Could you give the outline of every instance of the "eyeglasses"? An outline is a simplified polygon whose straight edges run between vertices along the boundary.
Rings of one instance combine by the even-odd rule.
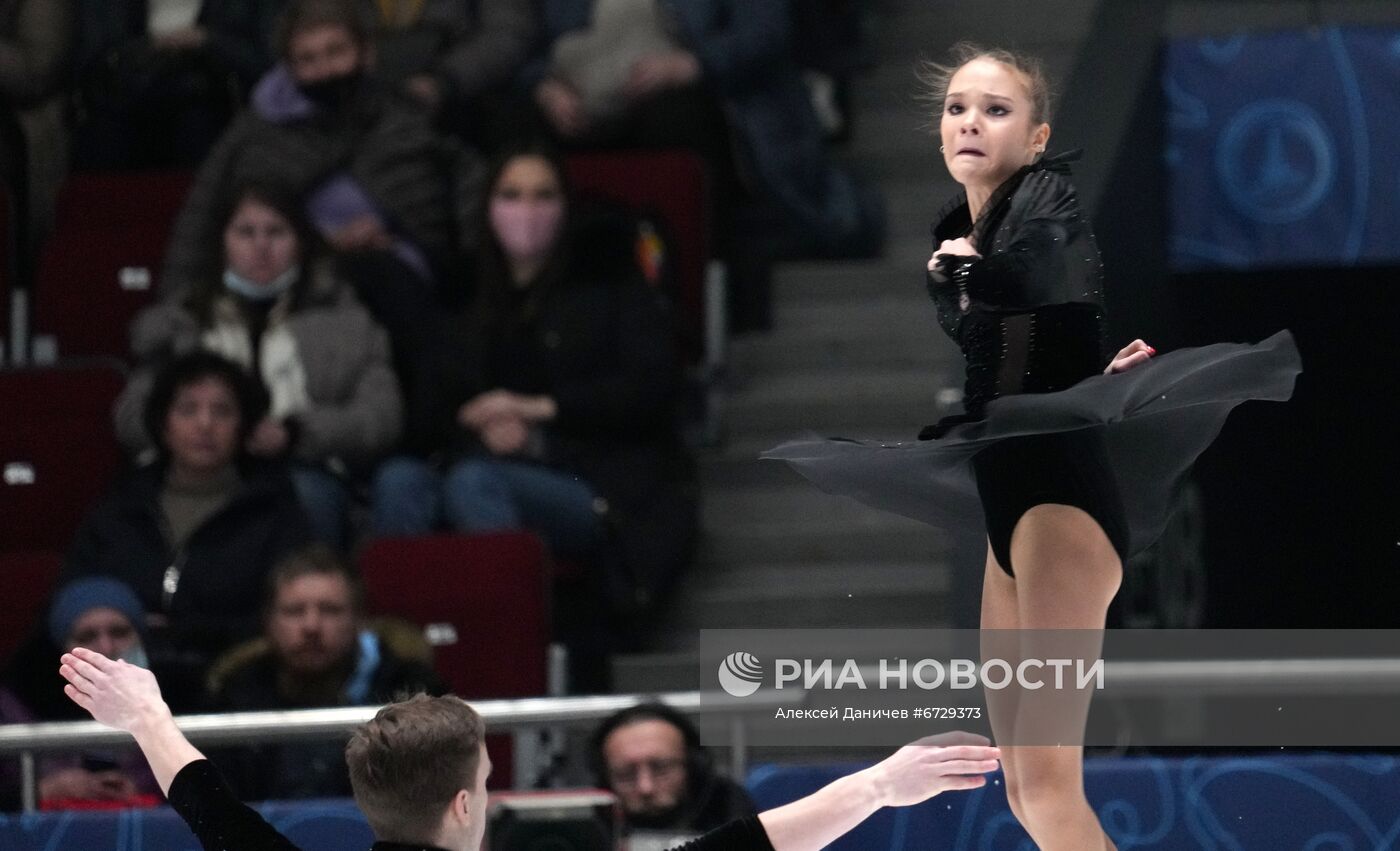
[[[636,784],[643,770],[649,772],[653,778],[659,779],[672,777],[682,769],[685,763],[683,758],[644,760],[610,769],[608,773],[610,781],[614,787],[628,787]]]

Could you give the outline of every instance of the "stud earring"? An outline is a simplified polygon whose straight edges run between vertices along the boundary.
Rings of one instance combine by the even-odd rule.
[[[941,144],[939,149],[941,153],[946,151],[945,146],[942,145]]]

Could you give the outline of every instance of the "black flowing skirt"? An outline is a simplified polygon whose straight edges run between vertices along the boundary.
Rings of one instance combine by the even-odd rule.
[[[838,438],[793,440],[762,453],[762,458],[783,460],[824,491],[853,498],[866,505],[943,528],[957,529],[984,513],[984,500],[978,489],[973,460],[980,452],[1008,440],[1093,430],[1095,444],[1100,443],[1122,502],[1123,530],[1108,530],[1121,554],[1129,556],[1149,547],[1160,536],[1191,465],[1218,435],[1231,409],[1249,400],[1285,401],[1290,398],[1302,365],[1291,333],[1283,330],[1257,344],[1222,343],[1164,353],[1123,373],[1091,376],[1060,392],[1003,396],[987,403],[984,419],[957,425],[937,440],[882,443]],[[986,503],[997,504],[1003,494],[987,494]],[[1054,467],[1031,465],[1028,476]],[[1054,492],[1057,483],[1044,482],[1044,492]]]

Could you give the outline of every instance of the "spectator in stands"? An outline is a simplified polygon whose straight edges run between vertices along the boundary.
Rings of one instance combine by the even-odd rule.
[[[458,132],[478,145],[495,147],[507,131],[495,125],[516,117],[501,114],[506,107],[501,93],[506,91],[529,54],[535,35],[537,12],[534,4],[515,0],[394,0],[387,2],[360,0],[375,20],[374,38],[377,74],[384,80],[416,100],[436,117],[440,126]]]
[[[379,85],[369,74],[373,54],[371,25],[356,0],[291,0],[279,24],[277,44],[280,63],[257,84],[249,108],[234,121],[203,165],[172,234],[162,286],[167,296],[180,298],[196,285],[204,265],[202,252],[221,227],[218,202],[240,184],[259,183],[286,186],[303,205],[310,220],[334,250],[340,273],[354,284],[363,302],[388,331],[400,368],[413,361],[422,327],[436,310],[433,295],[447,296],[436,284],[460,281],[457,258],[476,238],[473,215],[480,202],[480,171],[476,158],[463,147],[437,136],[425,114]]]
[[[684,714],[661,703],[646,703],[622,710],[604,720],[593,734],[590,753],[596,784],[617,794],[628,831],[665,832],[674,836],[695,836],[758,811],[741,785],[716,773],[708,753],[701,744],[698,730]]]
[[[68,651],[75,647],[82,647],[147,668],[147,661],[142,639],[145,628],[145,612],[135,594],[125,584],[108,578],[92,578],[75,581],[61,589],[50,604],[46,626],[53,647]],[[46,755],[40,760],[38,794],[45,807],[81,806],[92,801],[154,805],[158,788],[140,752],[129,748]],[[66,707],[53,717],[32,711],[9,691],[0,691],[0,723],[24,723],[40,720],[66,720],[80,716]],[[15,779],[7,777],[7,785]]]
[[[80,168],[111,169],[199,165],[254,82],[272,63],[270,48],[273,25],[285,0],[77,0],[80,14],[80,40],[77,61],[79,116],[77,163]]]
[[[0,103],[5,111],[0,128],[0,175],[12,191],[27,187],[29,245],[20,248],[27,251],[45,235],[53,222],[54,200],[68,169],[69,136],[65,93],[74,29],[73,0],[0,0]]]
[[[257,634],[262,581],[278,558],[309,541],[309,532],[294,491],[281,467],[249,457],[243,450],[265,408],[258,389],[240,366],[214,353],[198,351],[176,358],[155,377],[145,407],[145,426],[156,442],[157,459],[120,480],[80,526],[64,567],[61,582],[98,575],[122,580],[136,593],[146,611],[151,641],[146,645],[152,660],[201,679],[209,661],[238,641]]]
[[[850,83],[855,73],[871,68],[874,62],[866,37],[872,10],[860,0],[806,0],[792,5],[792,33],[795,57],[802,70],[814,108],[828,139],[842,141],[849,139],[851,128]]]
[[[386,703],[401,694],[426,691],[439,696],[446,690],[430,666],[430,650],[417,627],[390,620],[371,626],[363,619],[363,592],[358,579],[334,552],[324,547],[313,547],[288,555],[270,574],[263,637],[231,651],[216,664],[209,677],[213,708],[223,712],[313,708]],[[237,792],[244,798],[294,798],[350,795],[350,787],[344,759],[344,741],[253,747],[228,755],[226,766]]]
[[[607,539],[616,544],[631,576],[644,578],[626,594],[663,584],[689,556],[696,525],[691,463],[675,432],[674,401],[678,373],[670,321],[660,296],[643,283],[635,260],[636,222],[580,215],[570,205],[563,166],[557,155],[541,147],[528,146],[503,155],[491,173],[486,219],[490,223],[477,274],[477,301],[468,315],[450,320],[433,356],[424,360],[419,404],[411,406],[406,436],[417,457],[392,458],[377,472],[374,496],[375,529],[381,535],[424,535],[442,526],[467,533],[527,529],[539,532],[557,552],[572,555],[594,554]]]
[[[201,348],[217,352],[251,370],[270,395],[270,412],[254,427],[247,451],[262,458],[292,458],[291,476],[316,536],[327,543],[345,547],[353,474],[368,471],[399,439],[402,411],[398,381],[391,367],[387,336],[325,261],[318,237],[293,196],[273,186],[247,186],[232,193],[223,205],[217,242],[204,252],[211,261],[182,298],[168,299],[145,310],[132,325],[132,349],[139,366],[115,407],[117,433],[131,452],[147,450],[156,438],[144,430],[141,414],[156,370],[171,357]]]
[[[742,0],[687,0],[666,4],[650,0],[552,0],[543,6],[543,47],[521,73],[521,81],[559,139],[591,145],[686,146],[701,152],[716,176],[718,253],[731,264],[737,328],[765,327],[768,321],[767,269],[772,260],[814,256],[872,256],[880,251],[884,235],[883,201],[876,190],[837,166],[827,154],[823,131],[794,55],[792,11],[788,2],[749,3]]]

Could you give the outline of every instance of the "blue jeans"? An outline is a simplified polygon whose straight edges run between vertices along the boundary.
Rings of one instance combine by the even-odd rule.
[[[297,464],[292,467],[290,473],[293,485],[315,539],[341,549],[345,548],[347,533],[347,518],[350,496],[347,486],[339,478],[327,471],[316,466]]]
[[[458,461],[443,474],[419,459],[401,456],[383,462],[375,476],[373,502],[374,534],[381,536],[418,536],[430,534],[441,526],[463,533],[530,530],[540,534],[555,552],[585,553],[597,546],[602,536],[602,526],[594,504],[597,496],[591,485],[574,475],[537,465],[499,459],[475,458]]]

